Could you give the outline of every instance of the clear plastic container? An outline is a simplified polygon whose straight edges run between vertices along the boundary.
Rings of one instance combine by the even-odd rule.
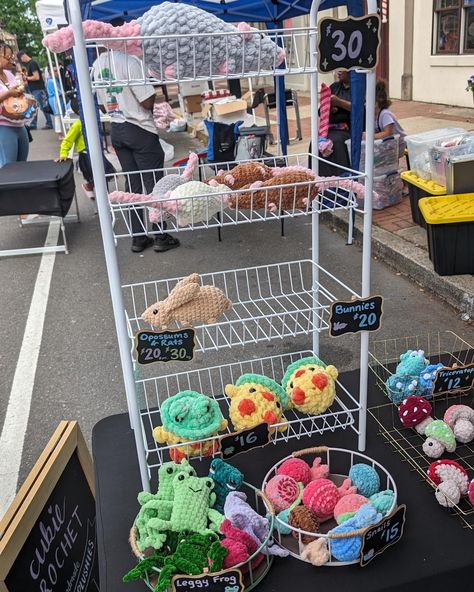
[[[379,176],[375,176],[373,182],[373,190],[378,196],[373,198],[373,209],[380,210],[397,204],[401,202],[403,197],[403,182],[400,176],[400,172],[399,170]]]
[[[374,140],[374,174],[378,176],[392,172],[398,169],[399,163],[399,134],[385,138]],[[361,147],[361,154],[360,163],[358,170],[362,171],[365,170],[365,141],[363,141]],[[351,140],[347,140],[346,143],[349,154],[351,153]]]
[[[406,136],[405,140],[407,144],[411,170],[420,177],[426,180],[431,180],[430,152],[431,148],[435,146],[442,146],[458,137],[460,138],[466,135],[466,131],[462,128],[443,128],[412,135]]]
[[[472,132],[464,135],[459,142],[454,146],[442,147],[444,146],[435,146],[430,149],[430,164],[432,181],[441,185],[446,186],[447,184],[447,165],[450,159],[454,157],[470,154],[474,154],[474,133]]]

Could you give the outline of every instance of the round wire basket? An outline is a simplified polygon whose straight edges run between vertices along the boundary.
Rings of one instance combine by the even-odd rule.
[[[331,448],[323,446],[309,448],[295,452],[282,459],[270,469],[264,478],[262,485],[263,492],[269,480],[276,475],[278,469],[282,463],[289,459],[316,455],[321,457],[321,462],[329,466],[329,473],[328,477],[338,488],[348,477],[349,471],[354,464],[361,463],[367,464],[376,470],[380,478],[380,490],[391,489],[394,494],[392,504],[385,515],[391,514],[397,505],[397,490],[395,482],[392,476],[380,463],[361,453],[354,451],[338,448]],[[323,566],[338,567],[359,563],[360,558],[358,557],[352,561],[339,561],[334,558],[331,551],[332,541],[336,539],[345,539],[363,535],[368,528],[364,528],[342,533],[328,533],[331,529],[338,525],[334,518],[320,523],[321,532],[311,532],[290,525],[275,514],[275,530],[273,535],[276,542],[282,547],[286,548],[292,556],[299,560],[311,563],[308,559],[303,559],[301,555],[306,547],[306,543],[310,540],[325,539],[330,558]],[[283,534],[278,530],[277,526],[282,526],[290,534]]]
[[[274,523],[275,516],[272,505],[263,492],[247,482],[243,482],[240,491],[243,491],[247,496],[247,503],[256,511],[261,515],[267,517],[269,524],[268,534],[255,551],[248,557],[246,561],[226,569],[241,571],[240,572],[245,591],[249,591],[259,584],[267,574],[273,562],[273,556],[268,553],[268,548],[273,543]],[[132,552],[136,558],[140,561],[150,555],[154,551],[152,549],[142,552],[138,549],[137,540],[137,530],[134,524],[130,531],[129,540]],[[161,570],[157,568],[152,568],[152,572],[156,573],[156,576],[153,575],[144,577],[143,580],[150,590],[154,590]]]

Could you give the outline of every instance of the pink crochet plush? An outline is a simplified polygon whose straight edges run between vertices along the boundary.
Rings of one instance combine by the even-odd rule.
[[[278,475],[285,475],[293,478],[295,481],[300,482],[305,486],[311,481],[311,470],[308,464],[304,460],[297,458],[292,458],[285,461],[278,467],[277,472]]]
[[[341,498],[337,503],[334,509],[334,517],[339,525],[346,520],[353,517],[359,508],[370,501],[365,497],[359,494],[353,493],[354,494],[349,494]]]
[[[227,548],[228,552],[223,563],[223,568],[227,569],[244,562],[258,549],[258,544],[256,540],[246,532],[234,527],[228,519],[224,519],[219,529],[225,538],[219,542],[221,545]],[[252,568],[256,567],[260,564],[264,557],[263,553],[259,553],[252,559],[251,564]],[[247,570],[249,568],[245,566]]]
[[[311,481],[315,481],[317,479],[323,478],[327,478],[329,474],[329,466],[326,464],[321,464],[323,460],[319,457],[316,457],[313,462],[312,466],[310,470],[311,477]]]
[[[166,129],[171,122],[178,118],[170,106],[166,101],[161,103],[155,103],[153,111],[153,116],[156,127],[160,129]]]
[[[279,474],[269,480],[265,487],[265,492],[269,500],[272,504],[276,512],[282,511],[290,507],[292,503],[296,500],[299,494],[299,487],[297,482],[293,477]]]
[[[335,507],[340,498],[351,493],[356,493],[356,488],[352,486],[350,479],[346,479],[338,489],[332,481],[325,479],[319,479],[309,483],[304,489],[302,498],[303,504],[314,512],[321,522],[328,520],[333,517]]]

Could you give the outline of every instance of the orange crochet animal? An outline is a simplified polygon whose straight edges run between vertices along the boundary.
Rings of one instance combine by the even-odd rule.
[[[248,162],[236,166],[229,171],[221,170],[217,175],[206,180],[205,183],[206,183],[212,186],[223,184],[234,190],[240,189],[257,181],[265,181],[269,179],[273,176],[273,169],[261,163],[255,162]]]
[[[318,187],[314,180],[314,174],[306,171],[291,170],[262,182],[258,181],[241,188],[248,191],[241,193],[232,194],[229,201],[229,207],[243,209],[259,209],[264,208],[272,212],[280,210],[307,209],[307,202],[317,197],[318,193]]]
[[[200,276],[196,272],[178,282],[165,299],[152,305],[146,309],[142,315],[143,319],[155,328],[166,330],[171,323],[175,322],[180,326],[191,326],[201,322],[210,324],[215,323],[221,314],[232,306],[231,302],[219,288],[211,285],[200,286]]]

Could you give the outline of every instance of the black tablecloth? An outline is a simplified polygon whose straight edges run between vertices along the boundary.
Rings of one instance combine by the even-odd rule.
[[[25,214],[31,214],[54,215],[63,217],[67,214],[74,196],[75,188],[73,169],[73,164],[71,160],[58,163],[49,160],[9,163],[0,169],[0,216],[5,216]]]
[[[369,418],[368,423],[366,454],[378,461],[390,471],[398,486],[398,502],[407,504],[407,519],[403,538],[364,568],[358,566],[317,568],[292,558],[276,559],[269,573],[256,589],[262,592],[303,592],[316,590],[358,592],[387,591],[412,591],[446,592],[471,588],[474,580],[474,531],[463,528],[459,518],[451,515],[437,504],[432,489],[391,450],[376,433],[375,422]],[[127,542],[129,530],[138,510],[137,493],[141,488],[133,435],[127,414],[105,418],[94,427],[92,444],[95,467],[98,538],[101,592],[138,592],[146,589],[142,582],[123,584],[120,577],[136,563]],[[247,481],[258,486],[269,468],[292,451],[320,444],[357,450],[356,434],[350,429],[338,432],[264,447],[232,458],[232,463],[244,472]],[[348,372],[340,377],[341,382],[353,392],[357,392],[358,372]],[[370,399],[373,405],[377,397],[377,389],[370,375]],[[209,460],[195,464],[198,472],[205,474]]]

